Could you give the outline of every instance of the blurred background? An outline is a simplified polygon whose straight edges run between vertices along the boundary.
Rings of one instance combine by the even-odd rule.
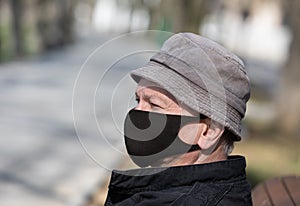
[[[244,61],[252,83],[252,94],[243,128],[244,140],[236,144],[234,154],[244,154],[248,161],[247,169],[249,178],[253,186],[266,179],[276,176],[295,174],[300,176],[300,22],[300,1],[267,0],[42,0],[0,0],[0,172],[0,205],[91,205],[102,204],[109,171],[96,164],[88,153],[92,151],[109,168],[126,167],[125,160],[107,150],[104,141],[89,133],[91,124],[96,120],[85,113],[88,108],[83,104],[77,106],[78,116],[85,130],[84,136],[94,136],[88,140],[90,146],[86,149],[77,138],[72,111],[72,101],[73,87],[79,71],[87,58],[104,43],[120,35],[141,30],[155,30],[171,32],[190,31],[210,38],[222,44],[240,56]],[[109,63],[108,59],[118,51],[133,47],[158,49],[167,36],[162,35],[146,36],[142,39],[118,42],[110,45],[102,56],[89,63],[92,72],[85,78],[93,78],[98,72],[104,72]],[[126,62],[125,73],[146,62],[146,57],[138,57]],[[97,115],[99,122],[106,118],[104,107]],[[108,99],[110,89],[99,96],[99,99]],[[116,71],[109,75],[112,80],[120,73]],[[88,79],[85,83],[86,91],[90,88]],[[113,131],[113,125],[107,125]],[[85,99],[84,95],[77,98]]]

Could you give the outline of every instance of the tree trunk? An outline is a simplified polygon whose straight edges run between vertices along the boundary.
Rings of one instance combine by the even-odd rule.
[[[150,17],[150,24],[149,29],[155,29],[168,31],[177,33],[178,32],[190,32],[199,33],[199,27],[207,10],[206,9],[205,0],[163,0],[158,7],[148,8]]]
[[[178,21],[178,25],[176,29],[176,30],[181,31],[191,32],[195,33],[199,33],[199,27],[206,13],[206,9],[205,0],[188,0],[190,1],[183,0],[179,0],[178,2],[180,6],[179,14],[177,15],[180,15],[180,21]]]
[[[62,15],[60,21],[60,29],[62,32],[62,44],[70,43],[73,42],[73,18],[74,4],[74,0],[61,0],[60,3],[61,10]]]
[[[9,60],[14,57],[15,49],[14,41],[15,42],[13,27],[12,28],[13,22],[11,4],[10,0],[0,0],[0,62]]]
[[[293,38],[290,48],[290,55],[287,63],[282,73],[282,78],[280,91],[279,98],[279,116],[278,120],[280,129],[291,134],[297,135],[300,131],[300,90],[299,92],[300,84],[300,57],[300,26],[299,22],[300,16],[300,1],[296,0],[292,0],[288,1],[284,1],[284,5],[286,17],[286,22],[290,27],[292,32]]]
[[[22,7],[23,3],[22,0],[11,0],[11,5],[13,17],[14,38],[15,40],[15,52],[16,56],[20,56],[23,54],[22,41],[21,25],[22,13]]]

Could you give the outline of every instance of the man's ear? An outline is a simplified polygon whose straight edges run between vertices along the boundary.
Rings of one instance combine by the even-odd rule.
[[[205,118],[207,119],[202,120],[200,124],[201,124],[202,131],[201,129],[200,131],[198,143],[203,153],[206,150],[211,150],[211,152],[213,151],[218,143],[218,142],[224,131],[224,127],[220,124],[216,122],[215,122],[209,118]]]

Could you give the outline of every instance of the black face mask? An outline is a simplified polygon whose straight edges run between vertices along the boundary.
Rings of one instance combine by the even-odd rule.
[[[133,109],[127,114],[124,125],[124,133],[126,149],[131,158],[138,166],[143,167],[149,166],[159,160],[169,156],[186,153],[200,149],[199,145],[190,145],[183,142],[178,136],[180,128],[187,123],[198,122],[204,117],[197,117],[174,115],[165,114],[136,110]]]

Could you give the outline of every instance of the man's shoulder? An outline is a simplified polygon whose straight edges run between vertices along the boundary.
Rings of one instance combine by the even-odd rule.
[[[122,174],[115,171],[112,177],[107,202],[113,204],[117,203],[121,205],[145,205],[149,203],[148,205],[216,205],[221,202],[224,205],[251,205],[251,189],[245,174],[245,158],[241,156],[230,156],[228,160],[204,164],[181,166],[165,168],[150,168],[127,171]],[[240,204],[233,204],[233,200],[238,202]]]

